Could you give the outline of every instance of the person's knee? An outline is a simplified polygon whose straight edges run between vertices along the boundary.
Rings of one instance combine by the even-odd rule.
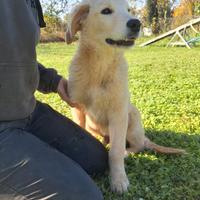
[[[96,158],[94,169],[94,174],[95,172],[96,170],[96,174],[101,174],[105,172],[108,168],[108,153],[107,149],[103,147],[103,150],[102,148]]]
[[[98,144],[98,145],[94,147],[94,151],[90,152],[90,159],[91,157],[89,164],[88,162],[88,167],[86,167],[86,170],[88,174],[92,175],[103,174],[108,168],[108,152],[106,148],[101,144]]]

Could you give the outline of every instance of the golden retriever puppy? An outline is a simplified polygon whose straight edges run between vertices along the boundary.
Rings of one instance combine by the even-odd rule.
[[[127,49],[134,45],[135,40],[139,34],[141,24],[140,21],[131,15],[128,3],[124,0],[85,0],[76,7],[73,12],[70,25],[66,35],[67,43],[71,43],[74,39],[75,34],[80,31],[79,42],[79,46],[70,66],[69,75],[68,89],[71,100],[80,106],[72,109],[73,118],[75,122],[92,133],[97,133],[108,138],[110,142],[109,159],[111,183],[112,190],[121,193],[127,190],[129,183],[124,166],[124,158],[126,147],[126,139],[130,145],[128,151],[135,152],[139,152],[145,148],[152,149],[159,152],[166,153],[184,153],[183,150],[164,147],[154,144],[145,136],[143,127],[141,121],[140,114],[136,107],[130,104],[130,97],[128,87],[128,66],[123,54],[125,49]]]

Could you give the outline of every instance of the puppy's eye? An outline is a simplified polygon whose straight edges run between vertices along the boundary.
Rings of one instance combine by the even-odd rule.
[[[102,10],[101,13],[101,14],[108,15],[113,13],[113,10],[109,8],[106,8]]]
[[[131,12],[131,10],[132,9],[128,8],[128,12]]]

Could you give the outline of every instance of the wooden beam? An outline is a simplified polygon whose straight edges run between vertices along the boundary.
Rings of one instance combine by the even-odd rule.
[[[175,33],[177,32],[173,30],[170,31],[159,36],[144,43],[139,46],[142,47],[143,47],[154,43],[161,40],[174,34]]]
[[[179,31],[176,31],[176,32],[167,45],[167,48],[171,43],[173,47],[176,45],[180,45],[180,44],[187,47],[188,49],[192,49],[191,48],[187,42],[184,38]],[[175,38],[177,35],[182,41],[183,42],[178,42],[172,43],[172,42]]]
[[[193,31],[197,33],[199,33],[194,27],[192,24],[190,25]]]
[[[183,30],[187,30],[185,29],[191,28],[191,26],[195,25],[199,23],[200,23],[200,18],[195,19],[189,21],[189,22],[178,27],[177,28],[167,32],[159,36],[157,36],[157,37],[146,42],[141,44],[140,47],[143,47],[154,43],[159,41],[172,35],[177,33],[178,32],[182,31]]]
[[[177,35],[177,31],[173,36],[168,43],[166,47],[170,47],[169,46],[175,38]]]

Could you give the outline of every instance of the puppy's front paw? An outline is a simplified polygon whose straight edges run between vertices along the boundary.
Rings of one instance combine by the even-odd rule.
[[[122,194],[122,193],[127,191],[128,190],[129,182],[128,178],[127,178],[126,174],[118,174],[120,175],[115,175],[115,177],[111,177],[111,187],[112,191]]]

